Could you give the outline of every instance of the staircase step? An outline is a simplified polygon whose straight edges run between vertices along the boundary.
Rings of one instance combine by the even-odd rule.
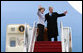
[[[33,52],[62,52],[62,50],[60,49],[37,49]]]
[[[43,46],[39,45],[35,45],[35,47],[43,47],[41,48],[46,47],[50,47],[54,48],[61,47],[61,45],[41,45]]]
[[[60,46],[62,44],[39,44],[35,43],[35,46],[38,46],[36,45],[41,46],[55,46],[53,45],[57,46]]]
[[[56,49],[61,48],[60,46],[56,47],[49,47],[45,46],[47,47],[33,47],[36,48],[58,48]]]
[[[38,45],[38,44],[41,45],[61,45],[61,43],[34,43]]]
[[[53,43],[51,44],[56,43],[61,43],[61,41],[52,41],[54,42],[50,41],[37,41],[34,43],[39,43],[40,45],[40,43],[42,44],[45,43],[43,44],[47,43],[45,44]]]
[[[39,48],[44,49],[62,49],[59,47],[44,47],[46,48],[38,47],[33,48],[36,49],[41,49]]]

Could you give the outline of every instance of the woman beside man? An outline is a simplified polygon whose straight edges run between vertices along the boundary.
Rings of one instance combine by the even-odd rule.
[[[38,13],[37,13],[39,17],[38,26],[39,31],[38,34],[39,32],[37,39],[37,41],[43,41],[44,39],[43,40],[44,36],[44,22],[47,21],[47,29],[48,41],[51,41],[51,38],[54,38],[54,41],[57,41],[58,31],[57,21],[58,17],[62,17],[66,15],[67,13],[67,11],[64,12],[60,14],[56,13],[58,12],[53,12],[53,7],[49,7],[49,11],[46,15],[45,13],[45,17],[44,14],[45,8],[44,8],[40,6],[38,10]]]

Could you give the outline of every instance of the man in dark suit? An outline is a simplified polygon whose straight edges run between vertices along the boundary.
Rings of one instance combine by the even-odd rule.
[[[67,13],[67,11],[63,12],[65,13],[59,14],[57,12],[53,12],[53,7],[49,7],[49,13],[45,14],[45,21],[47,21],[47,29],[48,37],[48,41],[51,41],[51,38],[54,38],[54,41],[57,41],[58,31],[57,22],[57,18],[60,17],[65,16]]]

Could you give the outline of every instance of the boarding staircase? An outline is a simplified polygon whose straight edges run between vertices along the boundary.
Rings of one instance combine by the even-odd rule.
[[[62,21],[60,25],[61,25],[61,41],[36,41],[37,34],[37,30],[36,26],[37,28],[36,23],[35,21],[33,26],[35,27],[33,27],[32,36],[30,37],[29,35],[28,38],[29,38],[28,41],[25,41],[25,46],[29,46],[26,48],[25,47],[25,52],[72,52],[72,41],[71,32],[71,28],[69,27],[63,27]],[[25,36],[26,37],[26,33]],[[25,28],[26,28],[26,27],[25,26]],[[26,31],[25,30],[25,32],[26,32]],[[25,38],[25,39],[26,39],[27,38]]]

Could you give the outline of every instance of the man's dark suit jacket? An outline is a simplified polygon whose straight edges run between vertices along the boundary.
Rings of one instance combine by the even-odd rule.
[[[48,12],[46,15],[45,13],[45,21],[47,21],[47,27],[48,31],[47,29],[48,35],[54,35],[52,36],[56,35],[57,36],[58,35],[58,31],[57,22],[57,18],[60,17],[65,16],[65,14],[64,13],[60,14],[56,13],[58,12],[53,12],[51,17]]]

